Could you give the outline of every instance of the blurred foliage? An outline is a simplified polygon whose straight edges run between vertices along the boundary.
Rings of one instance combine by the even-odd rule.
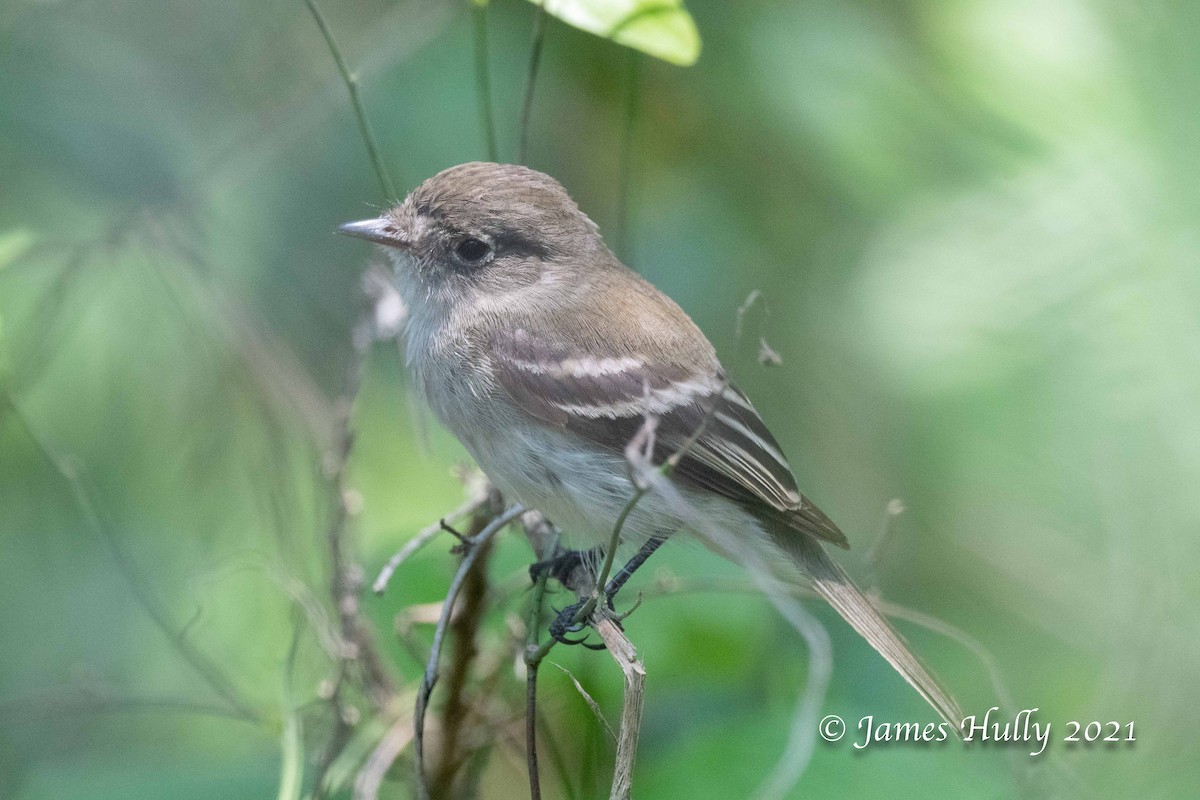
[[[531,164],[557,176],[636,268],[679,301],[705,329],[792,456],[801,485],[851,536],[847,568],[889,599],[966,630],[989,651],[1014,702],[1065,733],[1066,720],[1134,720],[1139,741],[1116,748],[1050,745],[1050,757],[1028,758],[1022,748],[820,746],[794,797],[1194,797],[1200,774],[1197,742],[1200,486],[1200,83],[1200,5],[1106,0],[690,1],[706,55],[690,70],[635,57],[609,41],[551,22],[531,124]],[[323,473],[369,249],[330,235],[334,226],[383,205],[338,74],[304,3],[8,2],[0,15],[0,381],[0,481],[0,798],[260,797],[277,795],[302,746],[310,765],[335,724],[321,696],[335,671],[319,632],[328,614],[328,493]],[[635,787],[640,798],[747,796],[780,754],[806,663],[802,644],[759,597],[713,592],[649,598],[627,625],[651,676]],[[468,5],[437,0],[349,0],[324,9],[362,88],[381,145],[400,186],[483,154]],[[413,533],[460,503],[460,448],[417,408],[394,347],[377,346],[368,362],[348,483],[363,499],[354,526],[369,577]],[[404,567],[386,595],[362,600],[400,685],[413,685],[430,632],[411,609],[441,599],[455,562],[441,539]],[[848,719],[929,720],[920,699],[832,614],[817,608],[835,643],[835,676],[825,708]],[[545,669],[543,707],[578,797],[602,795],[612,749],[564,674]],[[501,0],[486,7],[501,157],[514,153],[534,6]],[[985,666],[958,642],[909,624],[903,627],[974,713],[998,697]],[[515,588],[489,616],[484,645],[501,653],[522,607],[527,545],[506,534],[491,567],[497,584]],[[526,797],[518,721],[484,766],[483,797]],[[640,584],[736,573],[699,549],[673,544],[647,568]],[[620,680],[605,655],[554,652],[614,716]],[[733,346],[734,311],[753,288],[767,301],[746,323],[785,359],[770,372]],[[503,663],[492,701],[498,714],[520,708],[521,680]],[[905,502],[874,562],[865,559],[894,497]],[[399,764],[384,794],[409,797],[409,773]],[[360,720],[360,741],[378,737],[378,720]],[[636,119],[629,125],[631,76],[636,76]],[[227,678],[225,697],[201,664]],[[560,779],[545,756],[544,783]]]

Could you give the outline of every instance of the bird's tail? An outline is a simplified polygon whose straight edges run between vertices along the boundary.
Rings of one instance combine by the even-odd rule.
[[[902,636],[855,585],[847,574],[825,551],[822,545],[812,537],[788,530],[774,536],[775,540],[799,565],[810,578],[816,591],[911,684],[945,721],[961,736],[960,726],[963,716],[958,704],[916,656]]]

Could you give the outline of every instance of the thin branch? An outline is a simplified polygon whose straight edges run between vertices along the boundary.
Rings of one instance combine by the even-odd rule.
[[[354,548],[350,530],[352,511],[345,482],[345,473],[353,446],[352,410],[360,388],[363,369],[373,338],[371,313],[363,313],[351,333],[352,352],[346,370],[342,393],[334,405],[333,446],[322,461],[329,496],[330,514],[326,537],[331,561],[330,592],[338,618],[340,639],[338,675],[328,701],[334,710],[335,722],[316,774],[314,797],[321,798],[325,789],[325,773],[349,741],[353,731],[354,711],[344,703],[345,682],[356,667],[360,669],[366,690],[377,711],[387,708],[395,694],[395,688],[375,645],[373,632],[360,615],[359,591],[362,583],[362,569],[354,560]]]
[[[489,503],[474,516],[469,534],[462,540],[465,546],[478,548],[479,554],[473,567],[468,571],[461,593],[461,601],[451,619],[450,630],[454,640],[454,656],[446,681],[446,701],[441,729],[440,759],[431,783],[431,796],[439,798],[448,798],[459,794],[453,790],[457,775],[469,754],[461,751],[461,733],[470,715],[470,705],[464,697],[471,664],[478,653],[476,638],[487,603],[489,589],[486,564],[492,549],[491,539],[477,544],[471,542],[496,516],[496,512],[503,508],[499,492],[492,492]]]
[[[545,6],[546,0],[542,0],[535,14],[532,38],[531,52],[519,131],[517,161],[522,164],[527,163],[528,151],[528,135],[535,91],[544,40],[547,13]]]
[[[108,714],[154,712],[192,714],[250,723],[257,725],[259,721],[222,704],[166,695],[125,695],[102,688],[67,686],[36,691],[24,696],[0,699],[0,717],[16,725],[24,715],[41,720],[48,716],[69,716],[83,714]]]
[[[343,658],[348,662],[355,662],[362,667],[367,688],[378,709],[385,708],[394,693],[394,687],[376,647],[371,629],[361,618],[358,593],[362,582],[362,568],[353,561],[354,549],[350,530],[352,511],[348,488],[345,484],[345,474],[355,437],[352,427],[352,411],[361,383],[362,373],[372,340],[370,317],[365,315],[352,331],[353,352],[347,370],[342,395],[335,404],[335,441],[323,464],[330,497],[331,513],[327,537],[332,561],[331,592],[339,616],[342,639],[347,646]]]
[[[359,94],[359,85],[358,76],[350,70],[333,36],[332,31],[314,0],[304,0],[325,40],[348,92],[358,125],[361,136],[386,199],[394,202],[398,197],[393,183],[382,157]]]
[[[383,594],[394,573],[410,558],[444,530],[444,524],[452,524],[476,512],[488,502],[489,490],[486,480],[477,480],[468,485],[468,499],[460,506],[435,523],[424,528],[391,557],[381,570],[372,587],[375,594]]]
[[[480,114],[483,128],[488,161],[498,162],[498,152],[493,107],[491,94],[487,20],[488,4],[485,0],[472,0],[473,9],[474,47],[475,71]]]
[[[531,800],[541,800],[540,776],[537,749],[537,722],[538,718],[537,699],[537,678],[540,665],[542,659],[528,661],[526,675],[526,754]]]
[[[438,678],[438,669],[442,645],[457,598],[471,569],[484,550],[483,546],[502,528],[527,510],[518,503],[492,520],[472,541],[449,587],[435,632],[430,654],[416,700],[414,715],[414,743],[418,789],[418,796],[424,800],[429,800],[430,794],[424,768],[424,722],[429,699]]]
[[[538,643],[541,626],[541,613],[544,602],[548,570],[539,573],[534,585],[526,628],[526,746],[527,766],[532,800],[540,800],[541,796],[537,749],[537,675],[544,653],[539,647]],[[553,558],[558,549],[559,534],[541,515],[537,514],[524,519],[526,533],[534,548],[535,555],[541,562]]]

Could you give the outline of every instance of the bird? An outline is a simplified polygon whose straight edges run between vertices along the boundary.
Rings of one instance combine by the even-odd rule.
[[[407,312],[404,349],[407,368],[437,419],[459,439],[501,493],[539,511],[576,541],[604,548],[624,510],[620,545],[638,551],[604,588],[609,599],[668,537],[693,535],[729,558],[742,546],[759,562],[800,574],[956,731],[963,717],[954,699],[825,548],[849,546],[844,533],[800,491],[783,450],[746,394],[731,380],[707,337],[676,303],[620,261],[605,244],[599,229],[555,178],[522,165],[473,162],[450,167],[421,183],[401,202],[375,218],[340,225],[338,232],[377,244],[386,255]],[[688,510],[651,490],[628,511],[632,487],[626,448],[646,425],[653,418],[653,457],[657,463],[675,455],[669,486]],[[561,614],[552,631],[559,638],[572,619]]]

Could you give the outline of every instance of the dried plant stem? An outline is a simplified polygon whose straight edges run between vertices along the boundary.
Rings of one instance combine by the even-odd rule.
[[[353,714],[345,701],[345,685],[356,669],[361,671],[363,685],[378,712],[387,708],[396,691],[376,647],[371,629],[361,618],[359,597],[362,581],[362,568],[354,561],[354,548],[350,531],[351,514],[344,477],[354,442],[351,415],[361,383],[361,376],[373,337],[370,314],[364,313],[352,331],[352,350],[341,395],[334,404],[333,444],[323,460],[330,512],[326,538],[331,560],[330,591],[337,617],[340,641],[338,673],[329,702],[334,710],[335,721],[316,774],[314,797],[320,799],[325,789],[325,773],[349,741],[353,731]]]
[[[325,40],[348,92],[362,138],[382,189],[386,200],[393,201],[398,199],[394,185],[382,157],[359,94],[359,85],[358,76],[350,70],[326,20],[314,0],[304,0],[310,11]]]
[[[538,715],[537,706],[537,677],[541,659],[527,663],[526,686],[526,751],[531,800],[541,800],[540,780],[536,740]]]
[[[394,693],[394,687],[376,647],[371,629],[361,618],[359,597],[362,581],[362,569],[354,560],[354,547],[350,532],[351,510],[347,501],[348,490],[345,484],[345,473],[354,442],[351,416],[372,339],[370,316],[366,315],[352,331],[353,350],[342,394],[335,404],[334,443],[324,462],[324,470],[328,485],[331,513],[327,537],[332,562],[331,591],[339,619],[345,660],[361,665],[367,689],[378,709],[385,709]]]
[[[613,620],[604,618],[597,623],[596,630],[624,675],[624,698],[618,737],[613,779],[610,791],[610,800],[627,800],[631,797],[633,768],[636,757],[644,698],[645,670],[631,642]]]

